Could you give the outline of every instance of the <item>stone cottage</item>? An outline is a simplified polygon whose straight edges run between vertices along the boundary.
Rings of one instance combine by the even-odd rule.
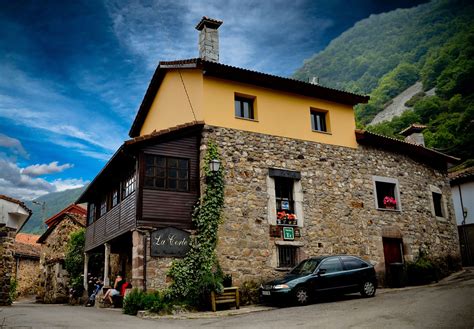
[[[17,282],[17,291],[20,296],[36,295],[38,282],[39,264],[41,244],[36,243],[40,236],[38,235],[22,233],[18,233],[15,238],[14,249],[15,266],[14,269],[14,276]]]
[[[14,241],[17,233],[31,216],[32,212],[24,203],[19,200],[4,195],[0,195],[0,306],[10,304],[9,296],[11,277],[12,279],[15,264],[14,255]]]
[[[382,282],[389,263],[412,261],[423,248],[432,258],[459,257],[458,238],[447,171],[447,165],[458,160],[412,142],[402,141],[355,129],[354,105],[367,102],[369,97],[218,63],[218,29],[222,22],[204,17],[195,28],[200,31],[200,58],[159,63],[130,130],[130,140],[125,141],[77,201],[88,203],[86,253],[102,252],[104,256],[104,279],[108,284],[110,255],[120,258],[123,269],[130,268],[133,286],[152,290],[166,285],[166,272],[174,258],[182,255],[189,234],[193,232],[191,213],[205,183],[203,177],[204,155],[209,141],[218,145],[225,177],[225,203],[217,251],[222,270],[232,275],[237,285],[249,280],[259,280],[288,270],[300,260],[309,256],[341,253],[358,255],[374,263]]]
[[[44,222],[49,226],[43,235],[37,241],[41,244],[40,267],[40,274],[37,300],[46,303],[60,303],[67,302],[69,294],[68,290],[69,276],[64,266],[64,260],[66,253],[70,234],[86,226],[85,221],[86,210],[80,205],[70,205]]]

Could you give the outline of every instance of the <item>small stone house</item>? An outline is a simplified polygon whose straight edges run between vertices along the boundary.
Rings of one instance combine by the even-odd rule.
[[[9,305],[11,301],[9,299],[10,285],[11,279],[14,274],[15,261],[14,256],[15,250],[14,243],[16,234],[23,226],[30,217],[32,212],[23,202],[5,195],[0,195],[0,306]]]
[[[402,141],[356,129],[353,106],[368,101],[369,97],[218,63],[218,29],[222,22],[204,17],[195,28],[200,31],[200,58],[159,63],[130,130],[130,138],[117,151],[77,201],[88,203],[86,253],[99,252],[104,254],[104,279],[109,284],[111,254],[120,260],[123,269],[130,269],[133,287],[152,289],[167,286],[166,272],[174,258],[182,255],[177,241],[184,246],[188,235],[193,233],[191,214],[205,184],[203,177],[204,155],[210,141],[219,147],[225,178],[225,202],[217,252],[223,271],[232,275],[236,285],[251,280],[259,280],[285,272],[305,257],[326,254],[354,254],[373,262],[382,282],[389,264],[414,260],[421,248],[434,258],[459,257],[458,239],[447,169],[456,159],[413,142]],[[441,215],[433,211],[442,208]],[[433,191],[440,195],[434,199]]]
[[[15,250],[14,255],[15,261],[14,276],[17,282],[17,293],[21,296],[36,295],[37,291],[40,253],[41,245],[36,242],[40,236],[38,235],[22,233],[18,233],[15,238],[14,248]]]
[[[70,234],[86,226],[85,221],[86,210],[80,205],[70,205],[44,222],[49,226],[37,241],[41,244],[40,265],[40,276],[39,280],[37,300],[46,303],[60,303],[67,302],[69,294],[68,290],[69,276],[64,266],[64,260],[66,253]]]

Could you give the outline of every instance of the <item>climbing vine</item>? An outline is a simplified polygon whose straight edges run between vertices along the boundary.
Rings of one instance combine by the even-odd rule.
[[[218,227],[221,221],[221,212],[224,201],[224,185],[222,165],[217,172],[210,171],[209,164],[211,160],[215,159],[220,160],[220,156],[216,144],[212,141],[208,143],[206,154],[204,158],[204,171],[206,182],[205,189],[193,213],[192,218],[196,228],[196,233],[191,240],[190,250],[184,258],[173,262],[168,274],[173,281],[170,287],[170,293],[172,297],[177,299],[186,300],[192,304],[199,304],[211,290],[221,290],[223,277],[217,258],[215,250],[218,238]]]

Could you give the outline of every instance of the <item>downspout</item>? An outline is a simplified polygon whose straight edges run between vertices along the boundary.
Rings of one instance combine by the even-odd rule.
[[[143,242],[143,289],[146,293],[147,289],[147,256],[146,258],[147,250],[146,252],[147,246],[148,232],[145,232]]]
[[[469,237],[464,227],[466,223],[467,214],[467,212],[465,216],[464,211],[464,207],[463,202],[461,185],[459,184],[458,183],[458,188],[460,199],[461,207],[461,211],[463,218],[461,225],[463,233],[465,246],[466,256],[468,265],[470,265],[471,261],[471,254],[470,250]]]

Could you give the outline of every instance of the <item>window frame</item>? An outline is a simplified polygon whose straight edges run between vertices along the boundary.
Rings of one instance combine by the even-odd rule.
[[[280,269],[290,269],[295,267],[299,262],[299,251],[300,247],[298,246],[292,245],[288,245],[284,244],[286,245],[276,245],[277,249],[277,268]],[[292,262],[282,264],[281,260],[285,256],[281,253],[285,250],[291,253],[290,257],[293,262],[293,264],[290,263]]]
[[[122,197],[121,196],[121,201],[125,200],[126,198],[132,194],[136,189],[136,174],[134,171],[133,173],[127,176],[123,181],[121,193]]]
[[[429,190],[430,196],[430,203],[432,215],[437,219],[443,221],[447,220],[447,211],[446,200],[443,193],[441,189],[435,186],[431,185],[430,186]],[[436,210],[437,210],[436,204],[434,196],[435,194],[439,195],[439,209],[441,212],[441,216],[438,215]]]
[[[97,219],[97,211],[96,206],[94,202],[88,204],[88,218],[87,216],[88,225],[90,225],[96,221]]]
[[[191,193],[191,159],[182,157],[168,156],[156,154],[152,154],[144,153],[144,165],[145,169],[143,187],[146,189],[154,189],[164,191],[176,192],[183,193]],[[157,161],[158,158],[163,158],[165,163],[165,167],[161,167],[164,171],[164,176],[161,178],[156,175]],[[179,167],[179,161],[187,161],[186,169],[187,177],[184,179],[179,178],[179,171],[184,169]],[[153,157],[153,164],[154,172],[153,176],[147,175],[147,168],[148,170],[147,159],[149,157]],[[169,160],[174,160],[178,161],[176,168],[168,166]],[[169,169],[177,169],[176,177],[169,177]],[[164,183],[164,187],[156,186],[156,179],[163,179]],[[169,188],[169,180],[176,180],[176,188]],[[186,183],[186,190],[178,189],[181,181]],[[147,184],[147,178],[152,178],[154,183],[153,186]]]
[[[373,176],[373,183],[374,199],[375,207],[377,210],[386,211],[393,211],[400,212],[402,211],[402,207],[400,195],[400,188],[398,179],[388,177],[378,176]],[[397,201],[397,203],[395,209],[392,209],[383,207],[379,207],[378,196],[377,186],[377,182],[382,183],[389,184],[393,184],[394,186],[394,196],[393,196]]]
[[[108,212],[108,208],[107,203],[108,205],[107,199],[108,199],[106,195],[100,202],[99,205],[99,218],[103,216]]]
[[[310,111],[311,130],[314,132],[330,134],[331,132],[330,128],[329,115],[329,111],[315,108],[311,108]],[[316,129],[316,122],[315,120],[316,116],[322,116],[323,120],[324,121],[322,126],[324,126],[323,129]]]
[[[237,94],[234,94],[234,114],[235,118],[253,121],[257,121],[256,110],[255,102],[256,98],[255,96],[244,95],[235,93]],[[245,116],[243,104],[248,102],[249,106],[249,117]],[[239,113],[237,113],[237,102],[241,103],[240,104],[239,109]]]

